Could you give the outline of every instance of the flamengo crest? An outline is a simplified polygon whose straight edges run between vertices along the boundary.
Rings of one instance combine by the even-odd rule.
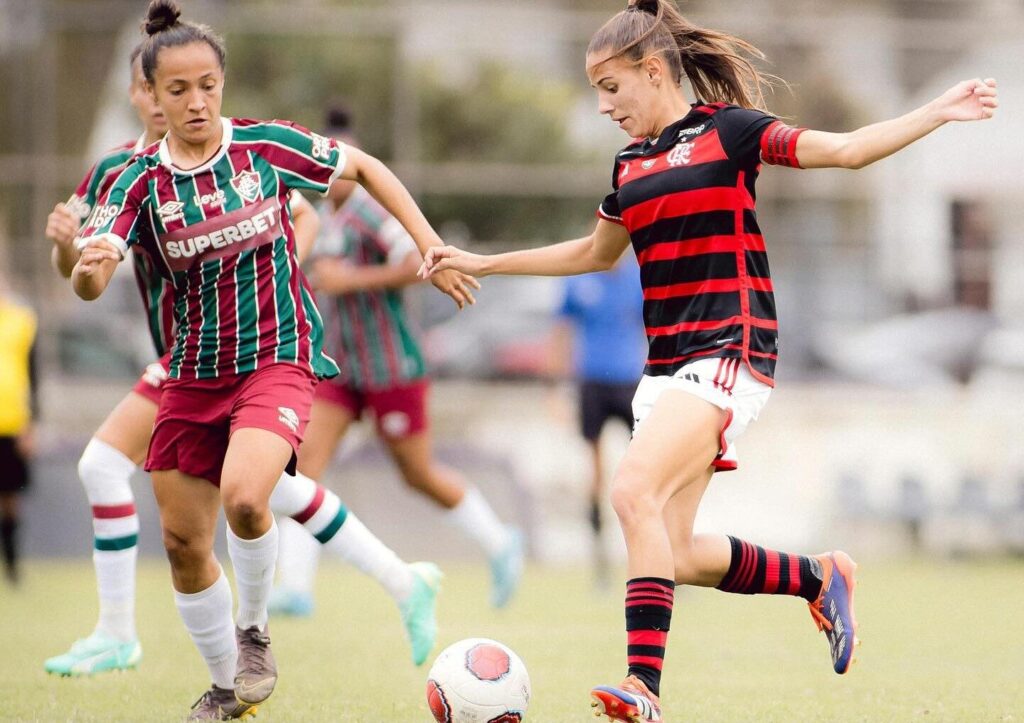
[[[667,161],[671,167],[675,167],[689,164],[691,160],[691,155],[694,145],[692,142],[682,142],[673,147],[667,156]]]
[[[260,176],[258,172],[252,171],[242,171],[230,180],[232,186],[241,197],[249,202],[256,202],[260,196]]]

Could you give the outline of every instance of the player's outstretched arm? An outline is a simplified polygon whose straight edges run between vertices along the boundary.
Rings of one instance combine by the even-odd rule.
[[[398,178],[379,160],[360,150],[350,146],[346,150],[346,162],[341,179],[358,181],[393,216],[399,221],[413,239],[421,254],[425,255],[430,248],[443,246],[443,242],[426,219],[408,191]],[[479,289],[479,283],[471,276],[456,270],[451,270],[431,278],[431,282],[440,290],[451,297],[460,309],[475,302],[471,289]]]
[[[79,220],[64,203],[58,203],[52,212],[48,215],[45,235],[53,244],[51,255],[51,262],[55,269],[65,278],[70,278],[74,267],[79,258],[79,253],[73,242],[79,228]]]
[[[982,120],[992,117],[998,105],[996,81],[990,78],[985,80],[975,79],[959,83],[931,102],[895,119],[869,125],[848,133],[832,133],[810,130],[803,132],[797,140],[796,157],[802,168],[836,167],[858,169],[888,156],[917,141],[948,122]]]
[[[495,274],[515,275],[564,276],[607,270],[612,267],[630,243],[628,232],[619,224],[600,218],[594,232],[586,237],[547,246],[493,255],[479,255],[449,246],[430,248],[424,257],[424,262],[419,271],[420,277],[429,278],[434,274],[453,269],[477,277]]]
[[[82,249],[80,258],[74,267],[71,277],[73,289],[78,296],[85,300],[94,300],[102,294],[121,259],[121,254],[115,246],[106,241],[95,239]]]

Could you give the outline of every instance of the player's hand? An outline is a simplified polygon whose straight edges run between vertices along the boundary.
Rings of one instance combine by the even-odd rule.
[[[50,214],[48,215],[45,234],[55,245],[66,248],[72,243],[79,229],[79,220],[68,208],[65,203],[58,203]]]
[[[308,277],[314,290],[333,295],[340,295],[350,293],[358,290],[356,279],[352,266],[340,259],[321,257],[313,262]]]
[[[937,113],[942,121],[966,121],[981,120],[992,118],[998,105],[998,97],[997,86],[995,79],[989,78],[984,80],[976,79],[960,82],[941,96],[935,101]]]
[[[480,289],[480,284],[474,277],[454,269],[448,269],[430,273],[426,276],[435,287],[452,298],[460,310],[467,304],[475,304],[475,299],[470,289]]]
[[[440,272],[451,269],[473,277],[485,275],[484,270],[484,256],[464,251],[453,246],[434,246],[428,249],[418,273],[421,278],[427,279]]]
[[[99,269],[103,261],[108,260],[121,261],[120,251],[107,241],[100,240],[91,243],[83,249],[76,267],[76,272],[84,276],[90,276]]]

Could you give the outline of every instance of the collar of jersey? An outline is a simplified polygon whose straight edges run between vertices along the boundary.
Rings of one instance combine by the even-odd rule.
[[[231,118],[221,117],[222,125],[222,139],[219,148],[211,158],[196,168],[185,170],[178,167],[172,161],[167,142],[167,135],[160,141],[159,150],[160,163],[176,175],[192,176],[207,171],[223,157],[231,143],[233,134]]]
[[[678,131],[696,120],[704,114],[696,109],[704,104],[699,101],[691,105],[691,109],[686,116],[666,127],[654,142],[646,139],[635,145],[624,150],[621,155],[625,157],[639,157],[657,154],[665,151],[674,146],[678,139]]]

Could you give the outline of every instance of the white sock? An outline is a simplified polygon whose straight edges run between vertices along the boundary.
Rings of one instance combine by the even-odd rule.
[[[449,522],[459,528],[468,536],[480,545],[489,559],[497,557],[508,543],[509,533],[507,528],[499,519],[489,504],[477,488],[468,486],[463,498],[447,515]]]
[[[278,582],[281,587],[294,592],[312,595],[317,568],[322,546],[302,525],[289,517],[278,517],[279,535],[279,551],[277,564]]]
[[[190,636],[208,666],[213,684],[223,688],[233,690],[237,664],[237,647],[232,616],[232,598],[230,586],[222,569],[221,574],[215,583],[205,590],[192,594],[174,592],[176,606]]]
[[[255,626],[263,630],[267,621],[267,603],[272,587],[278,548],[278,531],[276,520],[272,520],[271,528],[260,537],[252,540],[247,540],[237,537],[228,525],[227,532],[227,547],[233,565],[238,596],[238,607],[236,622],[239,628],[244,629]]]
[[[292,477],[285,475],[279,481],[271,497],[271,505],[275,514],[288,516],[303,526],[310,535],[329,551],[340,556],[354,566],[377,581],[399,604],[406,599],[414,583],[414,574],[402,560],[361,523],[351,511],[347,509],[336,494],[300,473]],[[316,569],[315,558],[310,565],[309,545],[290,534],[281,539],[282,547],[280,561],[282,586],[302,592],[311,592]]]
[[[136,563],[139,522],[129,481],[137,466],[130,459],[109,444],[93,438],[88,443],[79,461],[78,472],[92,510],[94,534],[94,549],[93,556],[99,600],[99,617],[95,631],[125,641],[136,640],[135,612]]]
[[[344,522],[337,532],[324,546],[330,551],[340,556],[361,571],[377,581],[398,603],[403,603],[412,590],[415,580],[414,574],[407,564],[369,530],[350,510]]]

